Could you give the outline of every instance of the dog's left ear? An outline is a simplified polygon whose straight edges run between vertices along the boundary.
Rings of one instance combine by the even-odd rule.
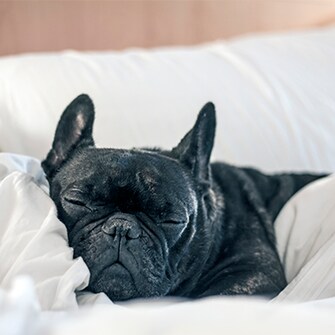
[[[190,168],[194,177],[203,182],[207,183],[209,180],[209,166],[210,158],[214,142],[215,134],[216,122],[215,107],[213,103],[209,102],[200,111],[196,122],[194,126],[185,136],[178,145],[172,150],[172,154],[180,160],[185,165]]]
[[[49,152],[46,159],[42,163],[42,167],[49,181],[65,160],[66,161],[74,150],[79,147],[94,145],[94,141],[92,136],[92,132],[94,120],[94,106],[92,101],[87,94],[80,95],[69,104],[63,113],[57,126],[54,139],[51,150]]]

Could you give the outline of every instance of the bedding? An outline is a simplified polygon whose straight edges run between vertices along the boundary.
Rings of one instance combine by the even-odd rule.
[[[296,301],[298,302],[329,298],[335,296],[335,202],[335,176],[334,174],[312,183],[296,194],[291,199],[282,210],[275,223],[277,242],[277,246],[284,268],[287,280],[289,284],[274,300],[278,302],[281,301]]]
[[[39,304],[42,310],[55,310],[74,309],[78,307],[78,301],[83,305],[95,302],[111,302],[104,294],[96,295],[81,291],[87,286],[90,272],[81,258],[73,259],[73,250],[68,246],[65,226],[57,218],[55,206],[48,195],[47,184],[39,161],[31,157],[0,153],[0,199],[3,209],[0,213],[0,287],[8,289],[15,277],[28,274],[35,284]],[[291,198],[279,215],[275,223],[278,249],[289,285],[272,301],[289,301],[302,302],[335,297],[335,224],[335,175],[331,175],[308,185]]]
[[[47,184],[40,166],[40,162],[31,158],[5,154],[0,154],[0,196],[1,202],[0,223],[0,287],[7,289],[15,278],[23,274],[28,274],[35,283],[36,291],[42,310],[61,310],[78,307],[74,290],[83,288],[88,284],[89,272],[81,258],[74,260],[72,251],[67,245],[67,236],[65,227],[59,221],[56,216],[56,212],[53,203],[47,194]]]
[[[226,42],[221,41],[196,47],[149,50],[129,50],[124,52],[80,53],[73,51],[58,53],[21,55],[0,58],[0,146],[2,150],[15,153],[0,153],[0,334],[27,334],[103,334],[156,333],[175,334],[188,332],[221,334],[225,331],[244,333],[247,326],[248,334],[277,333],[334,333],[335,284],[334,198],[335,176],[330,176],[308,186],[291,199],[283,209],[275,224],[279,251],[289,282],[288,286],[271,302],[226,298],[207,299],[196,303],[173,301],[161,306],[154,303],[116,306],[103,294],[93,295],[85,290],[90,275],[82,259],[72,259],[72,249],[68,247],[65,228],[57,218],[55,208],[48,195],[48,187],[38,160],[45,156],[51,142],[56,122],[67,103],[83,91],[93,96],[98,112],[95,137],[99,146],[126,147],[156,145],[169,148],[175,145],[172,141],[192,125],[194,114],[208,99],[215,102],[219,117],[214,158],[241,165],[252,165],[266,171],[292,170],[335,171],[335,120],[333,116],[335,105],[335,27],[320,30],[242,38]]]
[[[0,290],[0,330],[1,334],[22,335],[70,335],[113,334],[118,335],[143,334],[214,334],[255,334],[260,335],[275,334],[295,334],[299,333],[310,334],[333,334],[335,321],[333,316],[335,305],[327,301],[318,302],[318,304],[287,305],[283,304],[271,305],[259,300],[225,298],[209,299],[193,302],[184,302],[159,304],[154,302],[148,303],[138,303],[125,307],[119,307],[112,305],[99,305],[73,312],[40,312],[36,305],[33,287],[27,278],[20,278],[14,282],[9,291]]]
[[[174,139],[182,137],[185,129],[191,128],[196,112],[208,101],[215,102],[217,113],[217,136],[212,160],[221,160],[240,165],[251,165],[268,171],[291,170],[335,171],[335,143],[334,139],[335,120],[333,113],[335,106],[334,82],[335,74],[335,27],[325,29],[248,37],[226,41],[220,41],[200,46],[180,48],[164,48],[152,50],[129,50],[122,52],[86,52],[66,51],[61,53],[31,54],[4,57],[0,59],[0,146],[3,151],[28,155],[42,159],[47,152],[51,143],[55,125],[66,105],[81,93],[88,93],[95,103],[97,114],[94,136],[98,146],[118,147],[125,148],[156,145],[165,148],[175,146]]]
[[[122,320],[130,317],[136,321],[137,326],[115,327],[115,333],[126,334],[138,328],[145,334],[148,330],[157,331],[162,327],[163,318],[169,312],[174,323],[166,328],[167,334],[185,330],[181,325],[180,312],[186,319],[188,331],[204,332],[203,327],[208,327],[208,322],[213,325],[213,334],[231,328],[235,331],[242,331],[243,327],[229,321],[231,317],[242,316],[238,312],[243,305],[242,317],[250,322],[255,331],[265,332],[266,327],[257,323],[266,313],[271,313],[273,317],[269,324],[274,325],[285,317],[297,327],[297,323],[290,313],[302,317],[311,313],[309,304],[300,309],[283,303],[292,302],[312,302],[317,305],[326,306],[326,310],[335,311],[335,237],[335,174],[310,184],[300,191],[289,201],[280,214],[275,224],[278,238],[278,248],[286,271],[289,284],[272,302],[277,307],[269,307],[268,302],[254,299],[211,298],[194,303],[187,303],[176,300],[167,300],[170,307],[158,305],[156,310],[155,304],[115,306],[104,294],[92,294],[84,290],[88,283],[89,271],[81,258],[73,259],[72,249],[68,247],[65,228],[56,216],[55,207],[47,193],[47,184],[38,160],[29,157],[2,153],[0,157],[0,200],[5,209],[0,212],[1,229],[0,252],[0,286],[2,290],[0,296],[12,295],[14,300],[2,299],[2,310],[6,312],[0,321],[0,330],[5,328],[11,317],[5,315],[19,316],[22,334],[26,331],[27,325],[32,328],[32,334],[38,334],[37,329],[45,331],[45,326],[56,334],[89,334],[98,322],[102,334],[111,320]],[[308,322],[321,320],[335,324],[334,318],[328,319],[319,309]],[[151,324],[152,313],[157,314],[157,323]],[[199,323],[194,323],[194,313],[199,315]],[[79,306],[85,309],[81,312],[75,313]],[[214,310],[212,315],[207,315],[208,309]],[[124,307],[132,309],[128,314]],[[206,309],[206,317],[200,317]],[[8,291],[14,282],[13,291]],[[60,313],[66,309],[68,314]],[[42,311],[54,311],[52,314]],[[290,329],[285,325],[285,331]],[[222,324],[223,317],[226,323]]]

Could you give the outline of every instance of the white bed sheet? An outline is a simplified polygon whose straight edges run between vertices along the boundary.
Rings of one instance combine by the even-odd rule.
[[[143,335],[158,334],[167,335],[204,334],[219,335],[226,334],[269,335],[295,334],[313,335],[317,334],[330,335],[334,334],[335,318],[335,299],[319,300],[312,303],[296,304],[271,304],[262,300],[231,298],[216,298],[199,300],[194,302],[168,302],[164,303],[150,302],[144,303],[139,302],[125,306],[102,304],[83,308],[76,311],[58,312],[42,312],[36,307],[37,301],[32,283],[26,278],[19,278],[9,291],[0,290],[0,334],[13,335],[90,335],[94,334],[105,335]]]

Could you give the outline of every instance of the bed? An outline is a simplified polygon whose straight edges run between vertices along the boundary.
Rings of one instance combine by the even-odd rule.
[[[333,334],[335,303],[335,177],[331,174],[335,169],[335,30],[331,19],[335,9],[335,2],[300,1],[285,5],[286,11],[306,9],[297,21],[289,16],[256,27],[257,19],[253,16],[243,25],[232,26],[232,20],[222,26],[216,21],[215,35],[209,28],[202,33],[176,34],[180,40],[164,40],[164,31],[148,39],[131,28],[122,43],[111,39],[104,47],[102,42],[96,41],[88,46],[89,34],[84,28],[81,47],[70,34],[54,43],[30,29],[32,44],[21,43],[22,29],[17,21],[12,36],[1,47],[0,70],[0,254],[0,333],[5,334],[149,334],[221,333],[242,334],[294,333],[298,332]],[[266,172],[289,171],[327,172],[329,176],[306,187],[290,200],[279,215],[275,224],[279,254],[283,262],[289,285],[273,300],[219,297],[193,301],[168,300],[140,301],[119,305],[112,302],[103,294],[94,294],[85,291],[90,273],[81,258],[72,258],[72,249],[68,247],[66,229],[57,217],[55,208],[48,195],[48,185],[39,164],[49,150],[59,116],[69,102],[80,93],[87,93],[93,98],[96,110],[95,138],[98,146],[129,148],[135,146],[157,146],[170,149],[192,124],[198,111],[206,101],[214,101],[217,110],[218,126],[213,160],[224,160],[233,164],[256,167]],[[116,2],[103,11],[103,2],[93,1],[78,8],[77,20],[85,19],[85,11],[97,13],[120,10],[130,21],[136,7],[139,12],[161,15],[173,12],[168,1],[150,6],[148,2],[128,3],[127,8]],[[43,13],[47,17],[51,10],[61,17],[65,7],[70,13],[75,3],[51,1],[49,6],[32,4],[26,18],[32,22]],[[25,4],[15,1],[0,3],[0,13],[10,24],[0,29],[2,36],[6,35],[15,15],[19,19]],[[283,2],[255,1],[255,12],[284,13]],[[215,8],[238,14],[243,22],[245,2],[224,1]],[[200,19],[198,5],[182,3],[177,5],[184,24],[188,10],[182,11],[179,6],[193,6],[194,17]],[[204,11],[214,16],[214,2],[210,1]],[[234,36],[249,31],[247,36]],[[220,37],[231,38],[210,41]],[[55,36],[63,35],[60,29]]]

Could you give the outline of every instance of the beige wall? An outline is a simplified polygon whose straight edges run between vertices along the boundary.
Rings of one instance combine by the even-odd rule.
[[[122,49],[130,46],[148,47],[177,44],[192,44],[222,38],[234,36],[248,32],[289,29],[315,26],[335,22],[335,0],[229,0],[213,1],[209,0],[197,1],[161,1],[157,0],[145,1],[141,0],[127,1],[102,1],[98,0],[82,1],[60,0],[40,0],[0,1],[0,55],[31,51],[50,51],[70,48],[84,50]]]

